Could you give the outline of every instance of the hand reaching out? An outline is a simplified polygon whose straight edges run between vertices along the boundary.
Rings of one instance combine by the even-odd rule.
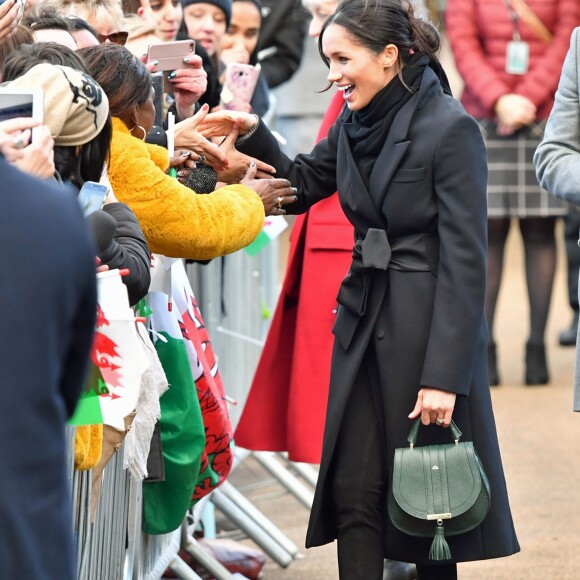
[[[224,152],[215,144],[210,141],[198,131],[198,125],[203,122],[208,114],[209,108],[205,103],[198,112],[192,117],[180,122],[175,125],[175,147],[192,150],[204,158],[199,160],[205,162],[217,171],[225,170],[229,165],[228,159]]]
[[[239,183],[256,191],[262,200],[265,210],[265,215],[285,215],[285,211],[283,205],[295,202],[297,198],[296,189],[292,187],[288,180],[271,178],[267,179],[256,179],[257,168],[255,162],[251,162],[248,168],[245,176]]]
[[[235,149],[234,143],[238,135],[238,129],[235,124],[232,131],[221,144],[220,148],[226,155],[230,165],[227,169],[217,172],[218,181],[230,184],[239,183],[246,175],[251,163],[255,163],[256,167],[255,179],[267,179],[272,177],[275,173],[275,168],[259,160],[244,154]]]
[[[232,132],[234,125],[238,126],[240,136],[251,130],[259,121],[258,115],[240,111],[234,111],[222,109],[209,114],[198,124],[197,129],[204,136],[210,138],[216,136],[227,136]]]

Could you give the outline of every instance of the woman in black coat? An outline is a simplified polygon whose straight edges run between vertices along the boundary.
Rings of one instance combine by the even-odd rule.
[[[277,213],[299,213],[338,190],[343,210],[354,227],[353,262],[339,292],[330,388],[321,466],[306,544],[313,547],[337,539],[340,577],[347,580],[380,580],[383,557],[417,563],[419,578],[456,578],[456,562],[507,556],[519,551],[510,511],[495,428],[486,369],[487,335],[484,314],[486,242],[486,150],[477,124],[451,96],[445,76],[434,55],[439,47],[439,36],[432,26],[415,18],[399,0],[344,0],[324,25],[320,37],[320,50],[329,67],[328,81],[344,92],[346,107],[328,135],[310,154],[288,159],[280,151],[268,130],[251,115],[220,112],[206,118],[205,132],[209,134],[227,132],[235,122],[240,128],[239,149],[272,165],[297,188],[296,195],[279,198]],[[484,522],[472,531],[448,539],[453,560],[435,565],[428,557],[431,539],[411,537],[397,530],[387,518],[386,503],[395,448],[406,446],[412,418],[422,417],[421,444],[449,443],[451,416],[468,439],[473,441],[491,484],[491,508]]]

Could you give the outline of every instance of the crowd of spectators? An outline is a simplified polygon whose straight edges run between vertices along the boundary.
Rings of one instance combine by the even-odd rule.
[[[256,129],[241,136],[234,116],[230,135],[217,137],[208,114],[225,109],[225,71],[231,63],[254,67],[258,82],[243,110],[268,123],[276,106],[273,95],[299,68],[307,34],[317,39],[325,19],[336,9],[337,1],[309,0],[8,0],[0,4],[0,84],[11,92],[37,90],[42,96],[41,118],[6,118],[0,105],[0,164],[4,202],[0,217],[0,266],[7,280],[0,285],[0,314],[7,336],[19,338],[0,352],[0,386],[12,384],[6,406],[12,413],[1,427],[6,434],[26,424],[29,432],[18,443],[21,454],[6,446],[7,437],[0,437],[0,458],[15,477],[0,479],[0,560],[7,576],[42,577],[44,569],[65,580],[74,577],[72,540],[67,532],[67,490],[64,474],[65,443],[61,428],[76,408],[88,362],[97,306],[94,272],[109,269],[122,271],[130,305],[134,308],[150,290],[152,254],[203,262],[240,250],[258,238],[267,216],[280,216],[299,199],[291,182],[277,177],[275,167],[245,152],[242,144]],[[490,162],[487,279],[488,373],[491,386],[500,384],[493,327],[507,235],[513,217],[518,218],[526,249],[526,269],[530,303],[530,336],[525,349],[527,385],[549,383],[544,337],[555,269],[555,218],[566,215],[570,240],[575,241],[580,215],[550,193],[578,204],[574,195],[540,189],[531,160],[548,122],[561,69],[572,30],[580,24],[580,8],[575,0],[559,0],[543,17],[551,30],[547,40],[529,25],[520,36],[532,47],[526,70],[515,74],[506,69],[505,48],[520,38],[518,15],[502,2],[502,19],[511,27],[499,30],[496,15],[484,1],[448,0],[447,31],[458,68],[465,82],[463,105],[478,121],[487,143]],[[303,253],[292,254],[287,283],[293,292],[293,271],[302,273],[302,292],[312,283],[314,296],[307,306],[333,320],[337,311],[318,306],[323,296],[334,306],[337,285],[351,256],[352,232],[335,195],[327,225],[313,209],[295,226],[294,247],[316,223],[318,236],[310,234]],[[315,436],[302,439],[294,454],[302,461],[316,461],[320,454],[327,390],[319,388],[315,414],[308,389],[311,424],[299,420],[300,436],[310,427]],[[322,284],[303,266],[311,244],[330,223],[333,240],[316,253],[320,261],[332,253],[337,271]],[[107,191],[100,209],[85,217],[76,199],[86,183],[101,183]],[[193,41],[192,50],[169,70],[149,55],[150,46],[164,47],[173,55],[176,41]],[[573,322],[561,344],[575,344],[578,321],[577,269],[571,273]],[[335,94],[319,137],[323,140],[343,108],[343,94]],[[29,385],[43,386],[29,393],[39,403],[12,414]],[[332,335],[325,331],[327,357],[315,361],[327,377]],[[26,542],[45,547],[34,560],[26,559]],[[68,538],[58,553],[42,538]],[[239,440],[257,435],[253,419],[245,435],[243,420]],[[412,2],[418,17],[427,13],[423,1]],[[294,362],[295,379],[304,387],[302,367]],[[510,157],[513,182],[506,179],[506,150]],[[42,478],[28,468],[32,460],[45,471]],[[48,445],[23,458],[41,439]],[[54,495],[52,505],[40,499],[45,490]],[[547,171],[541,184],[551,188],[553,176]],[[35,322],[42,302],[43,329]],[[313,313],[299,322],[319,322]],[[26,502],[10,502],[26,493]],[[32,366],[30,352],[40,353]],[[255,382],[266,385],[258,371]],[[577,249],[572,242],[571,264]],[[324,78],[313,90],[324,88]],[[524,165],[517,152],[524,151]],[[318,327],[326,331],[326,319]]]

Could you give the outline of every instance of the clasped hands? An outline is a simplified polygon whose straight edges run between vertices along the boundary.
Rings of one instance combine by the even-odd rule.
[[[497,116],[498,127],[496,132],[501,136],[509,136],[519,129],[532,123],[536,117],[536,106],[528,99],[522,95],[514,94],[507,94],[500,97],[495,104],[495,112]]]
[[[275,168],[270,165],[239,152],[235,147],[235,141],[239,135],[248,132],[258,121],[256,116],[248,113],[222,110],[210,114],[207,105],[203,105],[199,111],[191,118],[176,124],[175,129],[175,147],[190,149],[205,156],[206,162],[216,170],[219,183],[240,183],[256,191],[262,200],[266,215],[282,215],[286,213],[282,206],[295,202],[297,198],[297,193],[288,180],[274,178]]]

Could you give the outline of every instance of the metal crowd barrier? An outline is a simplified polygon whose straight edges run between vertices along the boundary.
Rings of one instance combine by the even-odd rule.
[[[142,484],[133,480],[123,468],[123,446],[116,452],[103,470],[101,488],[94,519],[91,521],[91,509],[93,482],[93,471],[74,471],[74,428],[68,427],[67,438],[69,444],[68,467],[69,480],[73,509],[73,528],[76,540],[77,572],[79,580],[158,580],[168,567],[181,571],[179,578],[199,580],[199,576],[193,573],[178,557],[182,539],[180,530],[165,535],[151,536],[141,533]]]
[[[190,553],[218,580],[230,580],[234,577],[200,547],[192,535],[192,531],[185,522],[181,530],[161,536],[148,536],[141,532],[142,484],[134,481],[123,469],[123,446],[116,452],[103,471],[103,481],[95,517],[91,523],[92,472],[74,472],[74,428],[68,428],[69,452],[69,476],[74,515],[72,521],[77,541],[78,580],[158,580],[169,567],[183,580],[202,580],[177,556],[181,547]],[[243,251],[212,261],[207,265],[192,264],[187,266],[187,271],[219,359],[220,370],[228,396],[238,402],[229,407],[233,427],[237,425],[246,400],[270,321],[268,314],[274,312],[280,285],[279,258],[279,242],[274,240],[256,256],[252,257]],[[288,567],[299,554],[298,548],[228,481],[210,495],[208,500],[236,525],[282,567]],[[312,503],[312,492],[299,479],[311,483],[317,474],[308,466],[294,466],[280,456],[259,453],[254,456],[266,470],[307,507]],[[249,453],[238,449],[237,462],[242,461]]]

